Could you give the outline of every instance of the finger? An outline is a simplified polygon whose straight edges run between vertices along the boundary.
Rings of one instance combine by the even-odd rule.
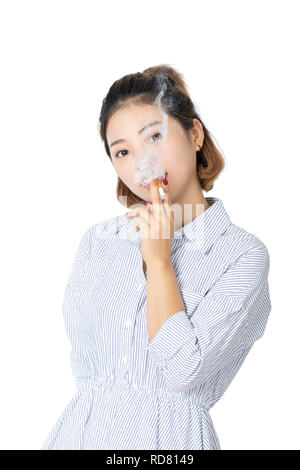
[[[164,180],[162,180],[162,183],[165,194],[166,200],[163,204],[163,207],[165,211],[166,217],[167,223],[166,221],[167,226],[166,230],[169,235],[166,237],[172,236],[173,238],[174,226],[174,214],[172,208],[171,210],[172,203],[169,192],[169,185],[165,184]],[[169,181],[165,178],[166,183]]]
[[[152,201],[152,205],[155,206],[161,205],[162,203],[161,197],[159,191],[159,180],[157,179],[155,179],[150,182],[150,188]]]
[[[134,221],[134,225],[136,229],[136,231],[141,231],[142,233],[143,238],[148,238],[150,233],[151,227],[149,224],[143,217],[139,216],[137,217],[136,217]]]
[[[158,188],[160,196],[160,198],[163,205],[165,203],[167,199],[166,200],[166,195],[161,181],[159,181]]]
[[[152,214],[152,203],[148,202],[147,201],[146,206],[148,211]]]
[[[165,185],[164,180],[162,180],[162,186],[166,199],[165,203],[168,203],[166,204],[171,205],[171,201],[169,193],[169,188],[168,184],[166,184]]]
[[[135,217],[141,215],[143,215],[145,218],[148,211],[146,206],[141,206],[143,207],[140,207],[133,209],[130,210],[125,214],[126,218],[130,218]]]
[[[127,217],[130,218],[135,218],[135,220],[139,218],[143,218],[148,224],[150,224],[152,220],[151,217],[152,217],[152,213],[148,210],[146,206],[145,206],[142,208],[135,209],[130,213],[129,213]]]
[[[150,182],[150,186],[152,199],[152,212],[154,216],[158,219],[160,213],[163,208],[163,203],[159,190],[160,181],[157,179],[155,179]]]

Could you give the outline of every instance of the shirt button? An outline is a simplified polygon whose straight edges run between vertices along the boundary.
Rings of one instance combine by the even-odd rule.
[[[131,320],[127,320],[125,324],[127,328],[128,327],[131,326],[132,322]]]
[[[132,385],[135,390],[138,388],[137,384],[135,383],[132,384]]]
[[[124,363],[127,363],[127,356],[123,356],[122,359]]]
[[[142,288],[143,284],[141,283],[138,284],[138,289],[140,290]]]

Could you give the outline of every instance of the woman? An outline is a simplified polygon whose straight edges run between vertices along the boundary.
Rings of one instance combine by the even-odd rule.
[[[163,65],[121,78],[113,84],[103,102],[100,118],[100,133],[107,153],[118,175],[117,197],[129,210],[127,215],[116,216],[91,226],[82,237],[65,292],[63,311],[66,328],[72,347],[70,359],[78,390],[64,410],[43,445],[42,449],[139,449],[212,450],[221,448],[209,411],[225,392],[242,364],[255,341],[263,335],[271,308],[268,283],[269,255],[266,247],[257,237],[232,223],[220,199],[215,197],[204,197],[202,192],[211,190],[214,182],[224,167],[224,161],[190,99],[182,77],[174,68]],[[159,190],[161,180],[163,191]]]

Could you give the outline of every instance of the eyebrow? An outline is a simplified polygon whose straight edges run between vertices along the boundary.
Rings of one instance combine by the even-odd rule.
[[[156,120],[148,124],[142,128],[138,131],[138,134],[140,134],[146,129],[157,124],[162,123],[162,121],[160,121]],[[125,139],[118,139],[111,143],[110,146],[111,147],[121,142],[125,142],[127,140]]]

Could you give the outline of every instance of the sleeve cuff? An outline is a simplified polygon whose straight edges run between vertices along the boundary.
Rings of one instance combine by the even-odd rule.
[[[187,315],[185,309],[177,312],[167,319],[151,341],[148,338],[147,347],[148,350],[159,358],[167,359],[171,357],[186,343],[196,339],[194,329]]]

